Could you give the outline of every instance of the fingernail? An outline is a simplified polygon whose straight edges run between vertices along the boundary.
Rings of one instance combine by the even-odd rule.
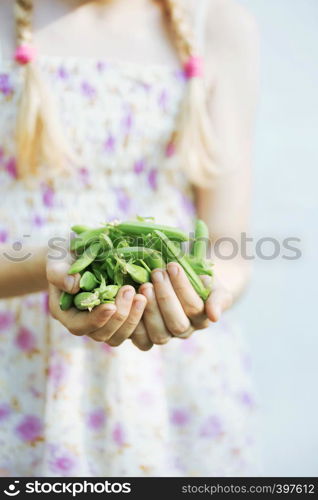
[[[73,289],[75,285],[75,277],[73,276],[66,276],[64,279],[64,286],[66,291],[71,292]]]
[[[144,287],[143,289],[143,293],[146,297],[148,300],[152,300],[154,298],[154,294],[153,287],[148,285],[149,286]]]
[[[169,274],[174,277],[176,277],[178,273],[179,269],[177,268],[179,267],[173,264],[169,264],[168,267]]]
[[[163,272],[161,271],[155,271],[152,275],[153,281],[157,283],[163,282],[164,278]]]
[[[124,299],[128,301],[129,300],[131,300],[135,293],[136,292],[132,289],[129,289],[125,290],[123,295]]]
[[[140,300],[136,300],[138,301],[135,301],[134,305],[136,309],[136,310],[140,311],[143,310],[145,303],[144,305],[144,301]]]

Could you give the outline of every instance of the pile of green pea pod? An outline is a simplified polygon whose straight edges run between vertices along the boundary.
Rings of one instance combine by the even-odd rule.
[[[117,293],[121,286],[129,284],[137,288],[142,284],[151,281],[151,271],[157,268],[165,268],[168,263],[173,261],[178,263],[184,270],[191,284],[201,298],[206,300],[211,290],[204,286],[199,275],[212,275],[212,262],[206,258],[208,241],[208,230],[206,224],[201,220],[197,220],[195,224],[195,233],[190,252],[183,249],[189,239],[185,232],[176,228],[156,224],[153,219],[138,217],[136,221],[118,222],[107,223],[97,229],[78,225],[71,228],[75,235],[71,242],[70,249],[77,258],[70,268],[68,274],[80,273],[80,290],[75,296],[64,292],[60,296],[60,306],[63,311],[75,306],[79,310],[91,310],[98,305],[108,303],[114,303]]]

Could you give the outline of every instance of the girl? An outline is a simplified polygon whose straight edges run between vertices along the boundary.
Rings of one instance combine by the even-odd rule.
[[[243,291],[249,271],[240,256],[215,260],[213,291],[205,305],[192,289],[181,268],[175,263],[153,273],[152,282],[142,286],[137,294],[131,286],[122,286],[115,305],[101,305],[91,313],[59,310],[60,290],[77,292],[79,276],[66,276],[70,258],[58,259],[51,248],[67,243],[67,231],[73,223],[95,225],[106,220],[132,218],[137,214],[154,216],[158,222],[192,229],[195,213],[208,223],[213,241],[223,237],[236,241],[247,226],[250,184],[250,158],[257,85],[257,32],[254,22],[244,9],[230,0],[99,0],[3,0],[0,7],[1,37],[0,76],[1,201],[0,216],[1,257],[0,266],[0,421],[0,469],[2,476],[202,476],[251,475],[256,471],[251,418],[254,408],[248,372],[249,361],[236,331],[220,316]]]

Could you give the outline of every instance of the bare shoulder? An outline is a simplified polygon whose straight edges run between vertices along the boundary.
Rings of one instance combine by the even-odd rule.
[[[253,14],[244,6],[237,1],[233,0],[208,0],[207,20],[206,29],[207,43],[216,50],[229,49],[237,52],[241,51],[252,50],[257,46],[259,38],[259,30],[257,22]]]

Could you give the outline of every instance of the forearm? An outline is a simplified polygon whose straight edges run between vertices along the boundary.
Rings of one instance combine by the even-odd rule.
[[[38,292],[47,288],[46,271],[46,257],[47,249],[44,247],[32,248],[28,249],[29,257],[20,261],[16,261],[9,257],[10,253],[10,249],[3,245],[0,248],[0,299],[18,296],[26,294]]]
[[[233,302],[237,301],[241,296],[245,289],[249,281],[250,276],[251,272],[251,268],[249,263],[241,259],[230,260],[214,259],[214,273],[216,277],[226,289],[230,292],[233,297]]]

